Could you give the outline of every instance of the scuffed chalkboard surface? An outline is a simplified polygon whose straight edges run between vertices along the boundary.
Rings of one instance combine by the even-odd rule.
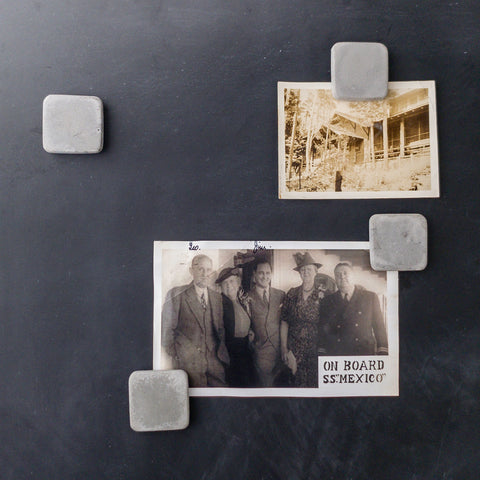
[[[0,478],[5,479],[143,479],[158,478],[181,479],[471,479],[478,478],[480,366],[479,345],[480,215],[479,190],[480,72],[480,4],[475,1],[425,1],[255,2],[193,1],[21,0],[0,5],[0,284],[1,298],[0,345]],[[186,431],[139,434],[129,428],[127,382],[131,371],[152,368],[152,256],[154,240],[222,239],[309,240],[368,240],[368,219],[374,213],[419,212],[429,220],[429,265],[425,271],[400,274],[400,398],[335,399],[193,399],[191,425]],[[277,158],[276,81],[330,81],[330,47],[337,41],[378,41],[387,45],[390,55],[390,80],[437,80],[441,199],[330,201],[282,201],[277,199]],[[42,98],[51,93],[97,95],[105,102],[105,149],[100,155],[72,156],[49,155],[41,149]]]

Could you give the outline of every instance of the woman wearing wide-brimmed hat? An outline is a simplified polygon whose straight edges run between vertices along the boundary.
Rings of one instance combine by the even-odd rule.
[[[297,266],[293,269],[299,273],[302,281],[300,286],[290,289],[287,294],[282,308],[281,323],[281,347],[282,359],[292,372],[294,379],[294,387],[318,388],[318,348],[319,326],[319,304],[322,294],[316,286],[315,280],[318,270],[322,265],[314,260],[309,252],[293,254]]]
[[[255,377],[253,359],[253,353],[250,346],[251,324],[251,317],[250,306],[245,296],[241,287],[241,274],[239,268],[233,267],[223,268],[215,283],[220,285],[222,293],[223,311],[223,316],[225,331],[225,342],[230,358],[230,364],[226,373],[226,378],[227,382],[230,387],[251,387],[255,386]]]

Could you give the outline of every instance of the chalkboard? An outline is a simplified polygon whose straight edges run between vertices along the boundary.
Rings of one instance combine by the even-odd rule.
[[[157,478],[180,479],[469,479],[478,477],[480,445],[478,284],[480,273],[478,188],[480,169],[478,149],[479,115],[480,3],[429,1],[252,2],[194,1],[21,0],[0,4],[0,282],[1,298],[0,343],[0,478],[5,479],[137,479]],[[185,431],[139,434],[129,427],[127,382],[131,371],[152,368],[153,240],[368,240],[368,218],[375,213],[421,212],[429,221],[429,265],[425,271],[399,274],[400,396],[389,398],[270,399],[198,398],[191,399],[191,424]],[[330,81],[330,48],[337,41],[376,41],[389,47],[390,81],[436,80],[441,195],[439,199],[339,200],[278,200],[277,190],[277,81]],[[50,93],[97,95],[105,104],[105,147],[101,155],[51,155],[42,150],[42,99]]]

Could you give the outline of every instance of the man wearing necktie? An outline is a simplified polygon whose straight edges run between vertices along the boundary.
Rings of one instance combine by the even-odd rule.
[[[334,273],[338,291],[325,297],[320,304],[320,321],[325,335],[319,341],[319,348],[325,348],[326,355],[388,355],[388,345],[386,329],[377,294],[354,284],[354,273],[351,264],[347,262],[340,262],[335,268]]]
[[[285,292],[271,287],[272,267],[268,260],[262,259],[254,264],[253,273],[254,286],[249,293],[249,299],[251,307],[252,323],[252,329],[254,333],[254,340],[252,345],[254,353],[254,362],[260,387],[272,387],[276,376],[282,368],[280,349],[280,314]]]
[[[222,300],[220,294],[208,287],[213,270],[212,260],[208,256],[201,254],[193,258],[190,269],[193,280],[190,284],[174,288],[168,292],[166,298],[162,313],[162,345],[172,360],[173,368],[183,369],[188,373],[190,387],[213,387],[226,386],[225,379],[225,370],[229,363],[229,358],[225,343]]]

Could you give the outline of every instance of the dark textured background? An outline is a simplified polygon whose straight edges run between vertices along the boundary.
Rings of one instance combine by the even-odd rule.
[[[480,438],[479,208],[480,8],[479,1],[283,1],[24,0],[0,2],[0,479],[359,479],[478,479]],[[152,366],[152,241],[161,239],[368,240],[368,217],[381,212],[420,212],[429,220],[429,265],[425,271],[400,274],[400,397],[339,399],[191,399],[192,423],[186,431],[137,434],[129,428],[127,382],[130,372]],[[277,200],[277,166],[276,81],[330,81],[330,47],[337,41],[382,41],[390,51],[390,80],[437,80],[441,199],[290,201]],[[49,93],[98,95],[105,103],[106,142],[103,154],[90,156],[52,155],[43,152],[41,138],[42,99]]]

